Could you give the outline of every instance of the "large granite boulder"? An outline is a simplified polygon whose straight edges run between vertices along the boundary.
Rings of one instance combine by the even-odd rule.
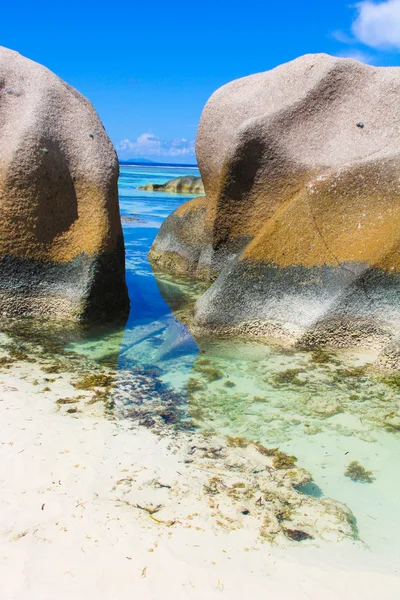
[[[203,110],[197,138],[197,157],[207,197],[188,202],[166,220],[152,249],[151,255],[157,268],[173,270],[215,281],[197,303],[195,326],[201,331],[229,333],[243,332],[258,336],[279,337],[305,344],[373,345],[379,347],[400,336],[400,72],[400,68],[376,68],[352,60],[320,55],[307,55],[273,70],[234,81],[215,92]]]
[[[0,233],[0,313],[8,316],[31,315],[78,320],[109,319],[127,314],[129,303],[125,279],[124,246],[119,212],[117,182],[119,171],[117,156],[100,120],[89,101],[44,67],[10,50],[0,47],[0,204],[1,210]]]
[[[153,191],[180,194],[178,193],[187,194],[204,194],[204,187],[200,177],[192,176],[185,176],[172,179],[163,184],[150,183],[139,187],[138,189],[149,191]]]

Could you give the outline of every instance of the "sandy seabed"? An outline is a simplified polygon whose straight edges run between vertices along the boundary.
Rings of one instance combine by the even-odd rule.
[[[203,600],[224,597],[229,599],[348,600],[399,600],[400,580],[396,566],[377,563],[366,546],[351,537],[346,529],[346,515],[315,499],[305,497],[306,509],[288,483],[286,474],[277,475],[270,466],[270,459],[259,454],[255,449],[232,448],[221,450],[216,439],[203,440],[198,433],[183,432],[161,435],[127,420],[106,417],[101,402],[60,405],[56,399],[78,396],[80,392],[71,385],[72,374],[59,374],[48,384],[49,377],[38,364],[19,362],[0,373],[1,460],[0,465],[0,600],[56,600],[195,599]],[[262,470],[271,494],[292,494],[295,528],[308,517],[318,523],[315,538],[298,542],[287,540],[279,533],[273,543],[267,540],[277,523],[267,518],[260,524],[263,500],[259,504],[239,491],[254,485],[254,474]],[[242,470],[239,474],[225,469],[227,464]],[[310,531],[310,522],[305,522],[305,530]]]

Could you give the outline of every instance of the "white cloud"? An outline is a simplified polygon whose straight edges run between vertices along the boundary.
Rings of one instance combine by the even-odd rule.
[[[360,50],[354,49],[348,49],[339,53],[338,56],[341,58],[350,58],[366,64],[372,64],[374,60],[373,57],[366,53]]]
[[[143,133],[134,141],[127,139],[122,140],[117,146],[120,155],[128,155],[133,158],[138,157],[150,157],[165,156],[174,157],[194,155],[195,144],[194,139],[190,141],[184,138],[163,141],[158,137],[150,133]]]
[[[400,48],[400,0],[387,0],[383,2],[376,3],[369,0],[365,0],[355,5],[358,11],[358,15],[352,26],[352,31],[358,41],[366,45],[376,48]]]
[[[345,44],[353,44],[355,40],[347,33],[341,30],[337,30],[331,33],[332,37],[338,41]]]

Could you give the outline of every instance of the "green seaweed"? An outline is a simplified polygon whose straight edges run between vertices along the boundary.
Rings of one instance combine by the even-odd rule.
[[[260,442],[253,442],[253,446],[264,456],[272,457],[272,463],[275,469],[282,469],[286,470],[293,469],[298,460],[296,456],[289,455],[281,451],[277,448],[267,448],[263,446]]]
[[[202,408],[200,407],[191,407],[190,410],[190,414],[191,418],[195,421],[200,421],[202,420],[204,416],[204,412]]]
[[[227,495],[237,501],[250,498],[253,496],[253,492],[251,489],[247,489],[246,483],[242,482],[238,482],[231,485],[227,490]],[[247,511],[245,514],[249,514]]]
[[[43,367],[42,369],[45,373],[52,374],[60,373],[61,369],[61,365],[57,364],[55,364],[47,367]]]
[[[287,454],[278,450],[275,450],[272,463],[276,469],[283,469],[288,470],[293,468],[298,461],[297,457]]]
[[[337,375],[340,377],[360,377],[365,376],[368,368],[367,365],[360,365],[362,366],[358,366],[342,369],[337,370]]]
[[[200,367],[199,369],[195,368],[195,370],[199,371],[209,382],[213,382],[223,378],[224,374],[222,370],[214,367]]]
[[[90,390],[96,387],[100,387],[104,388],[112,386],[115,382],[115,377],[104,373],[100,373],[96,374],[91,374],[84,377],[80,380],[74,384],[75,389]]]
[[[59,405],[63,405],[76,403],[78,402],[78,398],[68,397],[64,397],[66,398],[60,398],[56,400],[56,403]]]
[[[348,466],[344,474],[345,476],[350,478],[353,482],[372,483],[374,479],[372,471],[367,470],[357,461],[351,461]]]
[[[381,382],[388,386],[397,390],[400,390],[400,374],[393,374],[395,375],[382,376],[376,379]]]
[[[118,363],[119,357],[119,352],[114,352],[116,353],[110,353],[101,357],[97,359],[97,361],[101,366],[111,368],[115,368]]]
[[[306,382],[298,378],[298,375],[304,371],[303,369],[293,368],[292,369],[288,369],[284,371],[276,373],[273,377],[273,384],[277,386],[290,384],[299,386],[303,386]]]
[[[332,360],[332,355],[325,350],[318,348],[314,349],[311,353],[311,361],[316,364],[323,364],[330,363]]]
[[[203,390],[205,389],[203,384],[196,379],[194,378],[190,378],[187,382],[186,388],[188,393],[196,392],[197,391]]]
[[[226,380],[223,385],[228,388],[231,388],[236,387],[236,384],[233,382],[229,380]]]
[[[246,438],[239,436],[236,437],[232,436],[228,436],[227,438],[227,442],[229,446],[234,447],[246,448],[249,444],[249,442]]]
[[[209,495],[213,496],[218,494],[222,492],[222,490],[226,487],[223,482],[221,478],[215,476],[211,478],[210,479],[208,483],[204,485],[204,491]]]
[[[253,442],[253,446],[257,449],[260,454],[270,457],[275,455],[275,453],[279,451],[278,450],[277,448],[267,448],[264,446],[259,442]]]
[[[210,360],[209,359],[201,358],[199,359],[197,359],[195,367],[196,366],[201,366],[199,367],[206,366],[211,366],[212,364]]]
[[[11,343],[12,344],[7,344],[6,343],[5,348],[9,353],[12,359],[16,361],[31,362],[36,362],[36,360],[30,357],[23,346],[21,347],[15,344]]]
[[[284,506],[286,507],[281,507],[276,514],[276,519],[277,517],[278,522],[287,521],[292,521],[293,511],[289,506]]]
[[[13,359],[7,356],[4,356],[0,358],[0,367],[6,367],[8,368],[10,364],[11,364],[15,361]]]

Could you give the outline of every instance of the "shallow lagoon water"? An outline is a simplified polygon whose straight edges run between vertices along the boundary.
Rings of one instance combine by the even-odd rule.
[[[138,365],[157,368],[164,383],[183,395],[186,410],[196,426],[205,432],[212,432],[259,441],[268,447],[276,447],[298,458],[300,464],[311,472],[315,483],[304,492],[335,498],[350,507],[357,520],[360,538],[376,559],[395,569],[400,560],[400,520],[397,515],[400,495],[400,390],[368,374],[368,365],[376,358],[371,351],[356,353],[349,351],[337,355],[283,350],[260,343],[226,340],[194,340],[185,326],[172,313],[170,304],[178,315],[185,298],[190,302],[201,292],[203,286],[182,282],[175,282],[164,276],[157,282],[147,259],[148,250],[164,218],[188,197],[140,191],[134,188],[149,182],[163,182],[174,176],[197,174],[195,169],[165,169],[147,167],[122,167],[120,183],[121,216],[135,216],[139,221],[123,221],[126,242],[128,282],[132,306],[120,353],[120,366]],[[373,473],[373,483],[354,482],[344,474],[350,462],[356,460]],[[101,344],[96,344],[96,351],[102,353]],[[104,339],[105,349],[111,340]],[[170,303],[165,302],[160,290]]]
[[[147,259],[149,249],[163,219],[191,196],[139,191],[137,186],[152,182],[162,183],[174,177],[198,173],[196,169],[122,166],[119,186],[127,259],[127,278],[131,301],[131,312],[125,329],[116,332],[104,331],[73,341],[66,339],[66,348],[100,361],[109,356],[117,356],[121,373],[138,368],[155,372],[165,388],[177,393],[183,404],[184,412],[200,430],[258,441],[269,447],[276,447],[298,458],[300,464],[311,472],[316,483],[303,492],[333,498],[346,504],[356,516],[361,542],[376,561],[395,571],[400,563],[400,520],[397,515],[400,492],[400,389],[379,380],[367,371],[374,358],[372,353],[343,352],[339,355],[284,350],[259,343],[228,340],[194,340],[186,327],[177,317],[202,291],[203,285],[154,275]],[[373,473],[373,483],[354,482],[344,474],[350,462],[356,460]]]
[[[196,423],[206,430],[223,432],[228,436],[243,436],[250,440],[258,440],[266,447],[276,447],[298,458],[300,464],[312,473],[315,485],[308,485],[307,493],[334,498],[346,504],[355,515],[361,541],[371,550],[378,560],[397,569],[400,557],[400,525],[398,514],[400,487],[399,475],[400,449],[399,431],[389,425],[387,415],[399,414],[399,393],[385,384],[362,373],[362,369],[347,365],[359,365],[372,358],[367,354],[361,356],[350,353],[317,365],[309,352],[283,353],[276,349],[250,343],[225,341],[207,342],[204,356],[224,373],[224,377],[189,395],[189,404]],[[354,482],[344,474],[350,462],[355,460],[371,471],[374,479],[372,483]],[[202,382],[201,373],[195,371],[191,378]]]

